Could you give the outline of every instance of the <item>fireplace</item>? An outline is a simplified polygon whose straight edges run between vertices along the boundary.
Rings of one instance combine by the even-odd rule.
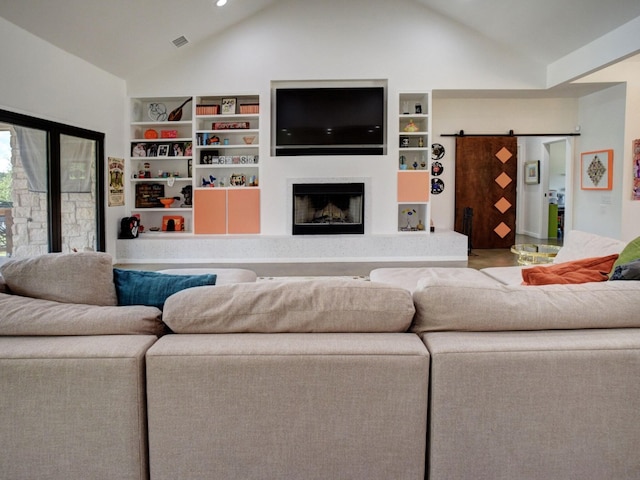
[[[293,213],[292,231],[293,235],[364,234],[364,183],[303,183],[301,184],[293,184]]]

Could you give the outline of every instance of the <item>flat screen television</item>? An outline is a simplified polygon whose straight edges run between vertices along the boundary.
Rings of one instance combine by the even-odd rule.
[[[276,156],[324,155],[380,155],[385,153],[385,89],[381,87],[323,87],[321,88],[276,88],[275,93],[275,110],[274,135]]]

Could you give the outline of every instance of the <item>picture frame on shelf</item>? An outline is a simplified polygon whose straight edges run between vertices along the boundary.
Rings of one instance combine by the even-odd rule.
[[[613,149],[601,150],[581,153],[581,190],[612,190],[613,176]]]
[[[169,156],[179,157],[183,157],[184,155],[184,143],[178,142],[174,143],[172,143],[169,152]]]
[[[526,161],[524,167],[525,165],[524,171],[525,179],[524,177],[525,184],[540,184],[540,160],[535,160],[533,161]]]
[[[131,156],[134,157],[146,157],[147,155],[147,147],[145,143],[134,143],[133,145],[132,143]]]
[[[221,104],[221,113],[224,115],[235,114],[236,112],[236,107],[237,99],[235,98],[223,98]]]
[[[157,148],[157,157],[168,157],[169,155],[170,148],[170,144],[159,144]]]

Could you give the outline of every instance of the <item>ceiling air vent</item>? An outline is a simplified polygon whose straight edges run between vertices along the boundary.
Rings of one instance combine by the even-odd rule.
[[[172,41],[172,42],[177,48],[181,47],[185,45],[190,42],[184,36],[180,36]]]

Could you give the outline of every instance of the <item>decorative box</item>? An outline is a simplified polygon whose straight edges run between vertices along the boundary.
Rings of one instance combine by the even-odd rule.
[[[177,138],[177,130],[161,130],[161,138]]]
[[[213,130],[221,130],[242,129],[250,129],[249,122],[215,122],[211,125]]]
[[[196,114],[199,115],[216,115],[220,113],[220,106],[218,105],[197,105],[196,108]]]
[[[162,231],[169,232],[174,231],[180,232],[185,230],[184,223],[184,216],[163,216],[162,221]]]
[[[242,114],[258,114],[259,112],[259,104],[245,104],[239,106],[240,112]]]

